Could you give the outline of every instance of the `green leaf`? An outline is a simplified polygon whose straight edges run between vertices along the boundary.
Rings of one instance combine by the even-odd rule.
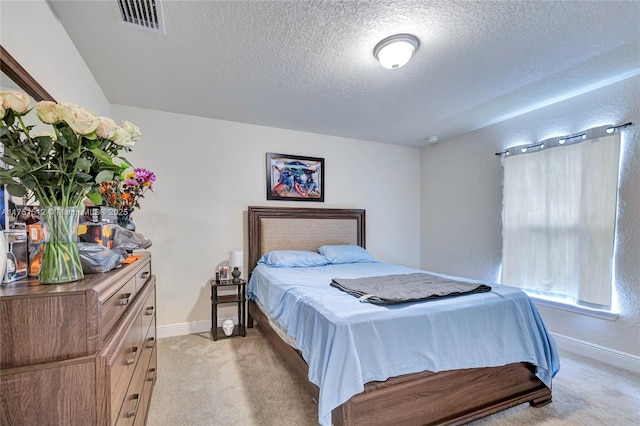
[[[44,136],[36,138],[38,145],[40,149],[40,155],[43,156],[47,156],[51,150],[53,143],[52,137]]]
[[[0,161],[13,166],[19,166],[20,164],[19,162],[14,159],[10,157],[5,156],[1,156],[3,157],[0,157]]]
[[[99,169],[100,170],[107,170],[112,171],[119,174],[121,170],[119,166],[113,164],[109,165],[104,165],[106,164],[101,163]]]
[[[92,162],[84,158],[78,158],[76,162],[77,168],[84,171],[89,171],[89,170],[91,166]]]
[[[124,157],[117,157],[120,159],[126,164],[126,167],[122,167],[123,171],[124,170],[129,167],[135,167]]]
[[[20,177],[21,182],[23,186],[29,189],[34,189],[36,186],[36,181],[31,175],[27,174]]]
[[[72,143],[73,140],[77,140],[78,137],[73,131],[70,127],[63,125],[58,127],[59,131],[65,138],[67,142],[68,143]],[[76,144],[77,146],[77,141]]]
[[[93,148],[89,150],[94,154],[94,156],[97,158],[101,161],[108,164],[113,164],[112,157],[107,153],[97,148]]]
[[[7,146],[4,146],[4,155],[7,156],[14,157],[15,159],[14,150]]]
[[[24,171],[19,167],[14,167],[14,168],[7,170],[7,174],[12,177],[15,177],[23,173]]]
[[[101,194],[95,192],[91,192],[87,194],[87,196],[94,204],[99,205],[102,203],[102,198]]]
[[[14,124],[15,118],[15,114],[13,110],[12,109],[8,109],[6,114],[3,120],[8,125],[6,126],[11,126]]]
[[[114,178],[114,173],[111,171],[107,170],[103,170],[96,176],[95,181],[98,183],[111,182]]]
[[[23,197],[27,192],[25,188],[22,185],[18,184],[12,183],[6,185],[7,191],[10,195],[17,197]]]
[[[89,174],[80,172],[79,172],[77,173],[76,174],[76,179],[83,182],[92,182],[93,184],[93,176]]]
[[[62,134],[60,134],[57,139],[55,143],[61,146],[64,147],[68,146],[66,137]]]

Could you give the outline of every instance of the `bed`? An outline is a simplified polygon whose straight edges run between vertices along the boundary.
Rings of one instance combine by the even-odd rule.
[[[340,383],[333,383],[333,389],[318,376],[318,360],[327,350],[318,349],[317,340],[307,339],[300,330],[284,331],[298,337],[299,341],[291,341],[272,317],[267,315],[269,300],[258,300],[256,290],[249,302],[249,328],[255,322],[292,369],[306,385],[310,393],[319,403],[319,423],[327,425],[447,424],[463,424],[525,402],[535,407],[551,403],[551,378],[558,370],[556,347],[539,318],[533,318],[540,335],[535,338],[542,342],[533,359],[542,361],[513,362],[497,365],[468,368],[434,369],[430,371],[424,368],[363,383],[360,389],[348,389],[346,397]],[[322,245],[356,245],[365,248],[366,236],[365,210],[355,209],[279,208],[269,207],[248,207],[248,263],[251,276],[250,288],[262,273],[256,266],[260,258],[266,253],[278,250],[303,250],[314,251]],[[346,373],[352,372],[357,365],[345,359]],[[467,305],[472,297],[491,297],[487,295],[465,296]],[[507,294],[517,296],[515,291],[506,289]],[[533,307],[532,316],[539,315]],[[333,330],[334,325],[329,321],[328,326]],[[345,294],[337,297],[353,297]],[[319,313],[323,320],[327,315]],[[346,298],[340,302],[349,303]],[[333,373],[332,377],[342,377]]]

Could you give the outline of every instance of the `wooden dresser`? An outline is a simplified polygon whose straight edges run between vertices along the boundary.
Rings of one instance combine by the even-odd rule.
[[[39,285],[37,280],[31,279],[0,286],[0,425],[144,425],[156,377],[157,355],[156,351],[155,278],[151,273],[151,254],[145,253],[139,260],[107,273],[86,275],[84,280],[61,285]]]

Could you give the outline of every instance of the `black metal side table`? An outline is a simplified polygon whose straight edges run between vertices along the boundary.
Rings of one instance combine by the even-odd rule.
[[[224,338],[228,338],[240,336],[246,336],[245,310],[246,292],[246,286],[247,282],[244,279],[234,283],[231,279],[227,280],[219,280],[213,277],[209,282],[211,289],[211,334],[214,341]],[[224,303],[236,303],[238,312],[238,323],[234,327],[233,333],[229,336],[226,336],[222,328],[217,326],[218,314],[218,305]],[[234,288],[235,292],[232,294],[218,295],[218,289]]]

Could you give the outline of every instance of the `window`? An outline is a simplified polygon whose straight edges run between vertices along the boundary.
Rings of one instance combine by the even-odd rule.
[[[583,306],[609,309],[611,305],[613,264],[620,146],[620,133],[606,134],[603,126],[573,137],[547,141],[530,147],[510,149],[504,153],[503,222],[503,252],[502,283],[526,289],[538,294],[564,299]]]

